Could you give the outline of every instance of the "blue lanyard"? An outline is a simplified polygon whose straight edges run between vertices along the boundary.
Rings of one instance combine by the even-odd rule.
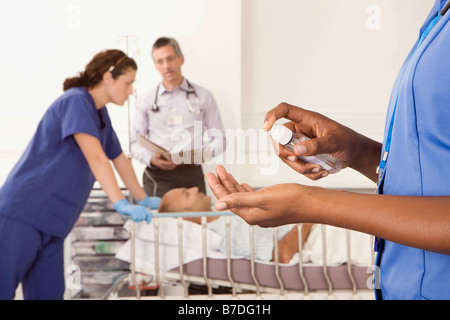
[[[385,170],[387,163],[387,161],[391,146],[392,134],[395,116],[398,100],[398,93],[397,96],[388,130],[385,144],[385,148],[379,167],[377,168],[377,172],[379,177],[378,182],[378,188],[377,193],[380,193],[382,184],[383,183]],[[442,12],[432,20],[426,29],[423,33],[421,37],[413,55],[415,54],[422,43],[433,28],[442,16]]]

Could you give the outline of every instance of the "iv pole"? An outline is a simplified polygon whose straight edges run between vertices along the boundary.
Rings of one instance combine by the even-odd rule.
[[[130,99],[128,96],[127,101],[127,106],[128,118],[127,116],[128,124],[128,152],[127,156],[130,160],[130,162],[132,157],[131,150],[131,127],[130,120],[131,122],[130,103]],[[132,40],[136,42],[138,41],[138,37],[129,35],[122,35],[124,36],[119,36],[117,37],[117,41],[122,42],[120,41],[125,40],[125,45],[126,47],[125,52],[128,57],[129,55],[129,44],[130,40]]]
[[[131,245],[130,265],[131,273],[131,281],[135,288],[136,292],[136,298],[140,300],[141,298],[140,290],[136,280],[135,263],[135,222],[131,221],[130,231]],[[128,152],[127,157],[131,163],[132,159],[131,146],[131,126],[130,122],[131,114],[130,99],[128,96],[127,101],[127,109],[128,117],[127,115],[128,135]],[[125,40],[125,45],[126,47],[125,52],[128,57],[129,55],[129,43],[131,39],[137,43],[138,39],[136,36],[124,35],[117,37],[117,41]],[[133,200],[131,194],[129,194],[129,201],[131,204]]]

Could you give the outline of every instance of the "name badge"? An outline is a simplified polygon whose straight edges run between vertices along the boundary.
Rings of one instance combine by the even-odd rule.
[[[183,117],[179,114],[177,109],[172,109],[168,116],[167,121],[167,125],[170,126],[178,126],[183,124]]]

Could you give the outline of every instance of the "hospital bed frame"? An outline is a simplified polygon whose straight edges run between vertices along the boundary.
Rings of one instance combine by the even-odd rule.
[[[230,216],[235,215],[230,212],[181,212],[175,213],[154,214],[155,250],[155,281],[158,286],[158,296],[143,296],[138,284],[135,260],[135,244],[136,234],[135,223],[131,221],[130,230],[131,256],[130,263],[130,274],[122,276],[104,295],[101,299],[252,299],[373,299],[373,291],[370,287],[370,282],[373,272],[374,258],[372,254],[372,266],[359,266],[352,264],[350,231],[346,230],[347,263],[337,266],[331,266],[327,264],[327,247],[325,237],[325,226],[321,225],[322,240],[323,266],[311,266],[302,262],[302,224],[297,224],[299,247],[299,255],[298,264],[281,264],[278,260],[278,246],[274,245],[274,262],[260,264],[255,260],[254,247],[254,227],[250,225],[250,259],[231,259],[230,240]],[[203,258],[186,264],[180,263],[179,267],[170,271],[162,272],[159,266],[160,257],[159,246],[159,218],[176,218],[178,222],[178,261],[183,262],[183,222],[184,217],[201,217],[203,249]],[[212,259],[207,256],[207,236],[207,218],[212,216],[225,216],[226,224],[226,259]],[[184,294],[175,296],[166,294],[164,282],[173,281],[181,284]],[[206,286],[207,294],[198,296],[189,294],[189,283],[198,283]],[[117,292],[127,283],[134,288],[135,296],[131,297],[118,297]],[[230,295],[213,294],[213,287],[224,286],[230,288]],[[274,243],[278,242],[278,230],[274,227]]]

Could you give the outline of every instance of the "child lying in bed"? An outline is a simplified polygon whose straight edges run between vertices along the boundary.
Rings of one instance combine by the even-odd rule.
[[[159,213],[170,212],[198,212],[211,211],[211,198],[203,193],[199,191],[197,187],[191,188],[180,188],[172,189],[163,196],[158,211]],[[250,257],[250,245],[249,230],[250,226],[242,219],[238,216],[230,216],[230,223],[231,255]],[[284,263],[288,263],[296,252],[298,252],[298,228],[291,225],[278,227],[278,254],[279,262]],[[254,230],[255,244],[255,259],[262,261],[269,261],[273,260],[274,241],[274,230],[271,228],[261,228],[255,225]],[[226,217],[221,216],[219,217],[208,217],[208,229],[212,230],[221,236],[221,241],[218,250],[226,254]],[[302,229],[302,243],[304,244],[311,230],[312,224],[303,224]],[[193,222],[201,224],[201,217],[196,218],[186,218]]]

